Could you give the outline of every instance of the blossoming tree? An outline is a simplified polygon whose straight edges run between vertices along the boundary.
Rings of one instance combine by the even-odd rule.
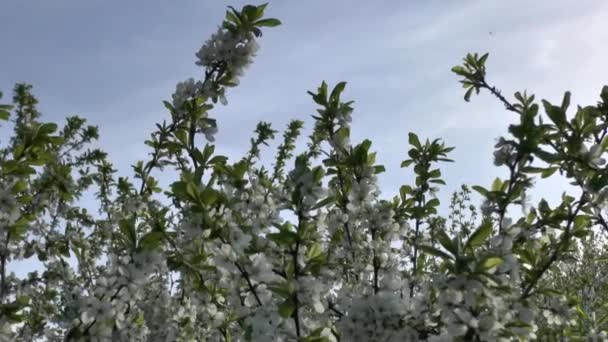
[[[508,178],[495,180],[490,187],[472,186],[485,199],[480,212],[471,203],[469,186],[452,196],[448,218],[438,216],[437,187],[445,184],[439,167],[452,149],[439,140],[423,140],[410,132],[408,157],[401,167],[413,167],[416,176],[411,185],[403,185],[392,199],[381,198],[376,176],[385,169],[376,163],[371,141],[350,142],[352,102],[343,102],[344,81],[331,87],[324,82],[310,96],[319,107],[306,150],[295,153],[303,122],[295,119],[285,129],[272,166],[260,165],[260,149],[278,134],[269,123],[259,122],[247,154],[235,162],[215,153],[213,141],[219,125],[211,115],[217,102],[226,104],[226,91],[236,85],[255,56],[263,28],[280,25],[277,19],[264,18],[265,5],[228,10],[224,22],[195,55],[204,75],[178,83],[171,102],[164,102],[171,119],[161,123],[145,143],[152,149],[148,159],[133,164],[134,180],[118,177],[104,152],[89,147],[99,131],[81,118],[71,116],[62,127],[41,121],[30,85],[16,84],[12,105],[0,105],[0,118],[13,126],[13,136],[0,142],[0,341],[418,341],[607,340],[608,321],[605,232],[608,176],[602,156],[608,144],[608,87],[604,87],[598,105],[578,108],[568,115],[570,93],[557,105],[542,100],[543,114],[533,95],[516,93],[511,101],[486,80],[486,55],[469,54],[453,71],[462,78],[466,100],[479,91],[490,91],[518,119],[496,146],[495,164],[509,169]],[[535,178],[565,177],[581,191],[563,194],[559,205],[552,207],[544,200],[533,206],[524,199]],[[12,262],[36,257],[44,267],[21,278],[9,271]],[[166,168],[177,169],[179,176],[168,189],[161,189],[153,174]],[[86,191],[94,191],[100,211],[92,214],[78,204]],[[509,207],[523,207],[523,217],[510,217]]]

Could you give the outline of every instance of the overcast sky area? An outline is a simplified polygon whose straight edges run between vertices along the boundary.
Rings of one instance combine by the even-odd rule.
[[[456,147],[451,156],[456,162],[442,167],[447,185],[441,195],[447,205],[450,193],[463,184],[489,185],[495,177],[506,173],[492,164],[493,144],[517,118],[487,93],[473,98],[471,103],[463,102],[463,90],[450,70],[468,52],[489,52],[488,80],[509,95],[524,90],[558,103],[567,89],[573,91],[573,104],[590,105],[597,103],[602,85],[608,84],[608,2],[604,1],[335,1],[270,1],[266,16],[279,18],[284,25],[264,31],[257,58],[242,79],[240,87],[228,90],[228,107],[218,106],[210,115],[218,119],[217,151],[236,159],[248,149],[251,133],[259,120],[269,121],[281,131],[291,119],[304,119],[309,134],[316,105],[305,91],[314,89],[325,79],[331,86],[340,81],[348,81],[343,100],[354,100],[352,143],[368,138],[387,172],[379,176],[384,197],[395,196],[400,185],[413,183],[412,174],[398,167],[407,156],[407,132],[414,131],[424,138],[443,138],[447,145]],[[130,165],[136,160],[145,159],[148,149],[143,143],[160,120],[171,120],[161,101],[170,99],[177,82],[190,77],[201,78],[203,70],[194,65],[195,53],[221,22],[228,4],[239,8],[246,2],[209,0],[149,1],[65,0],[5,0],[0,2],[0,89],[8,99],[15,82],[33,83],[44,121],[63,122],[67,115],[79,115],[100,128],[100,144],[122,175],[131,175]],[[550,180],[539,182],[532,198],[535,203],[541,196],[556,199],[563,190],[564,181]],[[175,179],[161,176],[162,185]]]

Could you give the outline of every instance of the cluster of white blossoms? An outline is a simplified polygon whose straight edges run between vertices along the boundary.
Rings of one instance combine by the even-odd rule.
[[[195,98],[200,94],[204,84],[200,81],[195,81],[193,77],[186,80],[177,84],[175,92],[172,96],[172,103],[174,108],[179,111],[183,111],[184,104],[189,101]]]
[[[205,67],[211,67],[219,63],[225,63],[232,75],[237,77],[241,76],[248,65],[252,62],[255,55],[259,48],[254,36],[251,32],[233,32],[224,28],[220,27],[205,43],[196,54],[197,59],[196,64]]]
[[[380,192],[377,182],[377,178],[372,167],[368,167],[363,170],[360,179],[355,181],[349,194],[348,195],[348,203],[347,208],[349,212],[349,216],[356,215],[364,208],[371,206],[373,201],[379,196]]]
[[[350,126],[352,122],[352,114],[353,110],[350,106],[346,105],[341,105],[338,109],[335,116],[334,123],[338,125],[339,128],[350,128]]]
[[[522,233],[521,228],[516,225],[511,225],[511,218],[504,218],[502,224],[503,228],[501,232],[490,240],[490,245],[493,251],[496,255],[501,257],[503,261],[497,268],[495,275],[499,276],[503,281],[515,284],[519,282],[520,278],[520,267],[517,258],[513,253],[513,244],[515,239]]]
[[[208,73],[206,79],[201,81],[190,78],[176,85],[176,89],[172,97],[172,105],[177,115],[177,119],[185,117],[187,110],[186,104],[200,97],[218,99],[222,104],[226,105],[225,88],[213,82],[214,73],[219,71],[223,74],[227,74],[231,77],[230,82],[238,85],[238,79],[252,62],[259,47],[253,34],[249,32],[234,32],[220,27],[216,33],[207,41],[203,45],[196,54],[197,58],[196,64],[206,68]],[[208,118],[206,111],[196,123],[197,131],[203,133],[208,141],[214,141],[214,137],[217,132],[217,127],[214,120]]]
[[[80,311],[79,317],[75,322],[75,326],[80,328],[87,333],[85,340],[90,339],[100,341],[144,341],[150,332],[144,321],[144,314],[140,304],[146,293],[143,289],[150,281],[150,277],[157,273],[166,273],[165,258],[156,251],[149,250],[123,256],[111,255],[109,260],[106,274],[102,274],[96,281],[91,293],[76,299],[79,303]]]
[[[257,309],[252,315],[247,318],[246,322],[251,328],[251,342],[262,342],[271,340],[279,342],[288,341],[289,336],[288,332],[293,331],[293,325],[289,323],[281,317],[275,309],[267,306],[264,306]]]
[[[192,77],[184,81],[177,84],[175,93],[172,96],[172,104],[178,116],[173,119],[178,120],[185,118],[188,111],[186,104],[195,100],[201,96],[212,97],[213,95],[212,89],[209,82],[195,81]],[[214,137],[218,130],[214,120],[208,118],[207,112],[203,112],[203,114],[196,123],[196,133],[203,133],[208,141],[214,141]],[[217,94],[223,104],[226,104],[223,87]]]
[[[179,297],[171,296],[165,289],[159,288],[157,296],[149,298],[150,302],[145,309],[146,324],[153,327],[147,337],[148,341],[156,341],[167,342],[188,340],[189,336],[201,334],[206,324],[211,328],[210,320],[200,320],[200,309],[197,304],[192,298],[185,296]]]
[[[19,206],[17,200],[16,196],[13,194],[12,189],[15,184],[15,181],[6,181],[0,184],[0,227],[3,228],[0,232],[6,232],[8,226],[12,224],[19,218],[20,214]]]
[[[510,163],[514,160],[516,151],[513,146],[507,143],[504,138],[500,137],[498,142],[495,146],[496,150],[494,153],[494,164],[497,166],[501,166]]]
[[[362,341],[383,341],[392,342],[417,340],[417,334],[413,329],[409,328],[405,318],[410,309],[408,300],[397,295],[383,292],[380,294],[358,298],[353,300],[348,310],[348,314],[342,318],[338,324],[341,334],[342,339],[355,342]]]
[[[256,236],[265,233],[267,228],[275,222],[281,221],[277,204],[274,195],[269,193],[268,191],[253,174],[249,173],[248,178],[251,186],[244,190],[238,189],[226,183],[221,182],[223,189],[223,194],[232,198],[239,199],[234,201],[233,205],[230,209],[230,214],[239,215],[244,219],[243,224],[252,229],[251,234]]]
[[[599,144],[592,145],[588,150],[587,146],[583,143],[580,148],[579,153],[581,159],[585,161],[590,166],[598,170],[602,165],[606,163],[605,159],[601,157],[604,152],[604,148]]]
[[[324,196],[326,192],[322,186],[313,183],[313,177],[312,173],[308,172],[299,177],[296,181],[296,184],[298,184],[302,195],[302,199],[303,205],[307,207],[311,207],[315,204]]]
[[[441,319],[445,327],[442,331],[441,337],[445,338],[458,336],[463,337],[472,329],[483,340],[498,340],[501,332],[508,320],[510,312],[508,305],[501,297],[497,297],[495,292],[488,289],[479,281],[462,276],[439,280],[438,284],[443,284],[443,289],[439,292],[438,304],[441,314]]]
[[[608,332],[604,331],[599,331],[599,332],[592,328],[589,332],[586,337],[586,341],[589,342],[598,342],[607,341],[608,339]]]
[[[350,136],[349,134],[344,134],[344,130],[349,130],[352,122],[352,115],[353,109],[349,106],[343,105],[338,108],[332,123],[333,125],[337,125],[337,128],[329,141],[332,147],[336,148],[336,152],[340,155],[342,154],[344,149],[347,149],[351,145]]]
[[[555,325],[560,326],[566,324],[568,324],[570,320],[572,320],[575,314],[575,309],[570,305],[568,305],[567,297],[563,296],[557,296],[544,301],[542,311],[542,315],[549,325]]]
[[[15,340],[15,333],[13,330],[13,324],[6,319],[8,318],[2,317],[0,319],[0,342],[11,342]]]

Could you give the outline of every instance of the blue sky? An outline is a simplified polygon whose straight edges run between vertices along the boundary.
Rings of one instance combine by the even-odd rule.
[[[413,182],[412,175],[398,167],[407,154],[407,132],[414,131],[422,137],[441,138],[456,149],[451,156],[457,161],[442,168],[448,185],[442,194],[444,198],[463,183],[489,185],[493,178],[505,173],[491,164],[494,141],[515,118],[489,95],[476,96],[469,105],[462,100],[463,91],[450,69],[468,52],[489,52],[489,79],[507,94],[525,89],[551,101],[560,101],[564,90],[573,90],[575,104],[595,104],[601,87],[607,82],[608,2],[580,0],[576,1],[333,1],[314,0],[310,1],[275,1],[268,4],[267,15],[281,19],[284,25],[266,31],[260,43],[261,50],[239,86],[228,94],[229,106],[217,108],[212,114],[219,122],[218,151],[237,159],[248,148],[250,134],[259,120],[269,121],[282,130],[290,119],[304,119],[310,129],[315,106],[305,91],[315,89],[323,79],[332,85],[343,80],[349,82],[343,98],[355,100],[353,143],[369,137],[387,171],[380,179],[385,196],[396,194],[399,185]],[[66,115],[80,115],[101,128],[100,146],[107,151],[121,174],[130,175],[130,164],[144,157],[148,150],[143,144],[156,123],[169,117],[160,101],[169,99],[177,82],[189,77],[201,77],[203,71],[194,65],[194,54],[222,20],[227,5],[242,6],[243,1],[191,0],[170,1],[46,0],[5,0],[0,3],[0,89],[8,96],[14,83],[24,81],[33,84],[46,121],[62,121]],[[539,184],[533,198],[545,197],[554,198],[561,192],[563,182],[550,180]],[[163,178],[164,185],[172,179]]]

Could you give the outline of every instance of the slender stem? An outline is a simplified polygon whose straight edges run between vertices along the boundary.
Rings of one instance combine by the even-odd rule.
[[[7,292],[6,273],[6,268],[7,256],[4,252],[8,250],[8,245],[10,241],[11,233],[9,229],[7,232],[6,239],[4,243],[2,255],[0,257],[0,303],[4,303],[4,298]]]
[[[598,221],[601,225],[604,230],[608,233],[608,224],[604,218],[601,214],[600,212],[597,216],[598,220]]]
[[[519,170],[517,170],[517,166],[522,158],[521,152],[520,154],[518,150],[515,160],[513,164],[509,165],[510,175],[506,192],[506,200],[503,205],[501,202],[501,206],[499,209],[499,232],[503,231],[502,223],[506,213],[506,211],[510,203],[509,199],[513,190],[513,186],[515,183],[519,175]]]
[[[339,185],[342,192],[344,198],[345,198],[343,206],[343,211],[347,213],[348,200],[347,195],[344,190],[344,181],[342,175],[342,169],[338,166],[337,174]],[[351,251],[352,257],[354,261],[355,258],[355,252],[353,248],[351,232],[350,233],[350,228],[348,222],[344,222],[344,226],[348,244]]]
[[[416,214],[415,223],[415,235],[413,244],[414,252],[412,259],[413,266],[412,277],[410,284],[410,298],[412,298],[414,294],[415,282],[415,278],[417,271],[418,244],[419,234],[421,222],[420,218]],[[423,208],[425,204],[424,198],[421,194],[418,200],[418,208]]]
[[[373,284],[374,294],[377,294],[379,291],[379,273],[380,267],[379,260],[377,256],[375,247],[374,246],[374,242],[376,239],[376,231],[375,229],[371,229],[372,246],[373,258],[372,262],[373,266]]]
[[[502,231],[502,222],[506,213],[506,210],[509,204],[508,200],[510,196],[513,189],[513,186],[519,175],[519,171],[515,169],[519,163],[524,156],[518,150],[517,154],[513,163],[514,164],[509,165],[510,177],[506,194],[507,198],[506,204],[502,205],[499,209],[499,231]],[[515,107],[511,102],[509,102],[495,86],[491,86],[487,83],[485,79],[480,80],[480,86],[486,89],[503,103],[506,109],[521,115],[523,113]]]
[[[504,97],[501,93],[495,86],[491,86],[487,83],[485,79],[481,79],[480,86],[488,90],[504,104],[506,109],[513,112],[520,114],[522,114],[520,110],[519,110]]]
[[[410,298],[413,297],[415,284],[415,278],[417,271],[417,266],[418,246],[418,242],[417,244],[419,233],[420,223],[419,219],[416,219],[415,228],[415,235],[413,247],[414,247],[414,253],[412,258],[413,268],[412,274],[412,278],[410,282]]]
[[[190,122],[189,135],[189,146],[188,153],[191,158],[192,161],[195,169],[198,168],[198,163],[195,157],[194,156],[195,144],[196,130],[196,126],[194,122]]]
[[[538,282],[544,274],[557,259],[564,248],[566,248],[571,236],[571,231],[572,225],[575,219],[585,202],[583,193],[580,199],[574,212],[570,214],[567,223],[566,228],[563,234],[560,242],[556,248],[555,248],[545,264],[540,267],[532,281],[524,288],[521,298],[525,299],[529,297],[534,293],[532,291]]]
[[[243,277],[246,281],[248,285],[249,290],[252,292],[259,306],[263,305],[261,300],[257,293],[257,292],[250,278],[248,273],[239,263],[235,261],[234,263],[237,268],[240,272]]]
[[[345,315],[344,314],[344,313],[339,310],[332,301],[328,303],[328,308],[333,312],[340,318]]]
[[[297,288],[293,295],[294,305],[295,309],[293,315],[296,331],[296,335],[299,341],[301,335],[300,321],[299,314],[299,304],[300,306],[297,290]],[[300,242],[299,237],[296,241],[295,249],[291,253],[294,265],[294,278],[297,283],[300,272],[298,261]],[[300,208],[298,211],[298,235],[303,228],[304,218],[303,212]]]

